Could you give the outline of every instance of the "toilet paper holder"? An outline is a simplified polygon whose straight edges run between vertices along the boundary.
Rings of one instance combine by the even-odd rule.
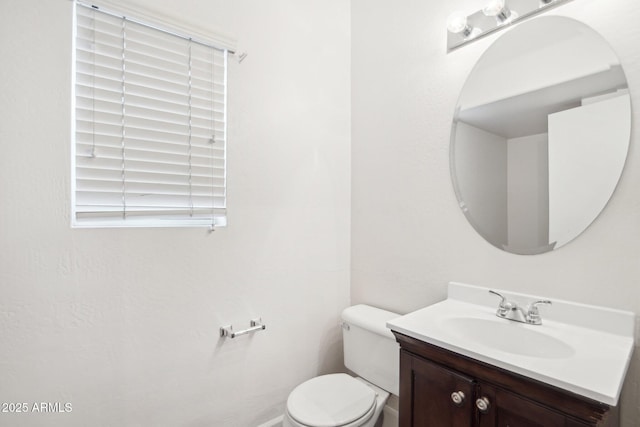
[[[235,337],[255,332],[266,329],[266,325],[263,323],[261,318],[250,319],[250,327],[246,329],[234,332],[232,325],[228,325],[220,327],[220,337],[236,338]]]

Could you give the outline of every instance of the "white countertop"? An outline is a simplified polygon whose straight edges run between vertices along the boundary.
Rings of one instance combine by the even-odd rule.
[[[457,353],[581,395],[616,407],[634,347],[634,313],[558,300],[548,307],[540,307],[543,325],[529,325],[499,318],[495,314],[500,299],[490,294],[486,288],[456,283],[450,283],[448,299],[387,322],[387,326],[392,330]],[[469,338],[469,331],[453,330],[450,326],[460,319],[480,325],[487,331],[496,326],[496,337],[487,336],[490,340]],[[518,338],[513,337],[527,337],[538,342],[537,337],[541,337],[540,346],[533,347],[535,355],[519,351],[509,351],[509,339],[518,349]],[[540,297],[496,290],[524,307],[533,300],[545,299]],[[560,344],[557,354],[553,352],[545,353],[544,344],[547,340],[551,344]],[[505,341],[495,341],[498,345],[493,345],[489,342],[496,339]]]

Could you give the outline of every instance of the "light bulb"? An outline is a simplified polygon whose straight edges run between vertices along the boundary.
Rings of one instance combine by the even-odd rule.
[[[491,0],[484,6],[482,10],[485,16],[496,16],[500,14],[503,10],[505,6],[505,0]]]
[[[467,16],[460,12],[453,12],[448,18],[447,23],[447,27],[448,31],[455,34],[462,33],[466,38],[471,32],[471,28],[468,24],[467,20]]]
[[[483,7],[482,11],[484,15],[496,17],[499,23],[501,23],[505,21],[511,16],[511,12],[505,3],[505,0],[491,0]]]

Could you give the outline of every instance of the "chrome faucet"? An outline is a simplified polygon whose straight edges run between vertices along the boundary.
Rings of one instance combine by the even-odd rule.
[[[538,305],[543,304],[552,304],[552,302],[548,300],[541,300],[531,303],[526,309],[526,310],[521,307],[515,302],[509,301],[501,294],[490,289],[489,292],[500,297],[501,299],[498,308],[496,312],[496,316],[509,320],[535,325],[540,325],[542,321],[538,308]]]

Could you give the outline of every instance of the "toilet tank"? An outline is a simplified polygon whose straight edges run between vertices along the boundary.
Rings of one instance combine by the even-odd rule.
[[[399,346],[390,330],[386,326],[386,322],[401,315],[366,305],[356,305],[347,308],[342,312],[343,328],[344,364],[349,370],[371,383],[397,396],[399,395]]]

